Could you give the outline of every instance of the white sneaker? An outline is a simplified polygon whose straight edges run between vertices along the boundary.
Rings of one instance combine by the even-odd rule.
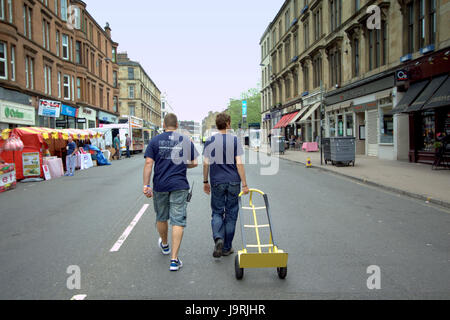
[[[165,246],[163,246],[162,241],[162,240],[163,239],[159,238],[158,245],[161,250],[163,255],[169,255],[171,252],[170,246],[168,244]]]
[[[181,260],[179,258],[176,260],[171,260],[170,269],[170,271],[178,271],[181,267],[182,269],[183,264]]]

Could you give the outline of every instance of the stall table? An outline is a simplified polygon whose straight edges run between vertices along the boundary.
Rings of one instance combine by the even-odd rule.
[[[305,142],[307,143],[303,143],[302,148],[303,151],[310,152],[319,152],[318,143],[314,142]]]

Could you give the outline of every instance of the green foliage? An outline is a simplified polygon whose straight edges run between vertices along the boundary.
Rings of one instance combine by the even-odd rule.
[[[230,113],[232,123],[231,124],[233,129],[236,130],[239,128],[239,123],[242,122],[242,101],[247,99],[247,123],[242,127],[247,127],[248,123],[261,123],[261,95],[259,89],[253,88],[241,94],[241,100],[231,99],[227,111],[229,115]]]

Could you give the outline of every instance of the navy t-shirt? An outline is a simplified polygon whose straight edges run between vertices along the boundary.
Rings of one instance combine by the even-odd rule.
[[[242,146],[240,142],[236,136],[229,134],[216,134],[207,140],[204,147],[203,156],[209,159],[210,167],[210,174],[211,184],[236,183],[242,182],[237,170],[236,161],[236,157],[244,154]]]
[[[195,160],[199,155],[193,144],[188,137],[175,132],[166,132],[155,137],[150,141],[145,154],[145,158],[152,158],[155,162],[153,184],[153,188],[155,192],[169,192],[181,190],[189,190],[189,184],[186,176],[187,172],[187,162]]]
[[[75,142],[70,142],[68,145],[68,149],[67,154],[68,156],[72,155],[76,148],[76,146]]]

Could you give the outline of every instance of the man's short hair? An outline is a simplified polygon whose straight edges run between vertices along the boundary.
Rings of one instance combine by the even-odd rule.
[[[231,124],[231,119],[230,115],[224,112],[219,114],[216,117],[216,125],[218,130],[226,130],[228,126],[228,124]]]
[[[178,120],[176,115],[172,113],[170,113],[166,115],[164,119],[164,123],[166,128],[176,128],[178,124]]]

